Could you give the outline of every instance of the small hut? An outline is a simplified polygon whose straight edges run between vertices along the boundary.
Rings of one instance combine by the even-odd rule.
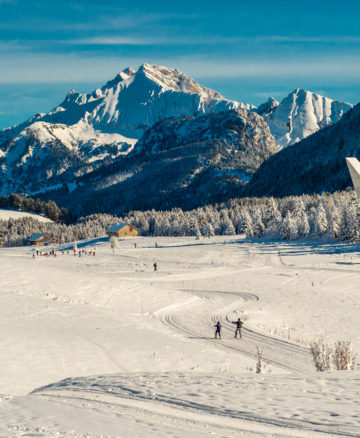
[[[113,236],[118,238],[121,237],[131,237],[138,236],[139,230],[138,228],[130,224],[126,223],[119,223],[113,225],[106,230],[106,232],[109,238]]]
[[[39,233],[28,238],[27,241],[29,245],[38,246],[46,246],[51,245],[55,243],[53,239],[49,236],[45,234]]]

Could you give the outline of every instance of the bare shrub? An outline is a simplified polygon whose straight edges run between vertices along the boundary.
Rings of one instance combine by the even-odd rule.
[[[331,361],[333,354],[333,350],[329,345],[325,344],[323,339],[321,338],[317,341],[315,341],[310,344],[310,349],[317,372],[318,371],[324,371],[331,370]]]
[[[350,341],[339,341],[335,343],[334,355],[333,360],[335,366],[337,370],[354,370],[356,366],[357,353],[353,351],[352,345]]]
[[[258,346],[257,348],[256,346],[257,350],[257,360],[256,369],[256,373],[261,373],[262,371],[262,364],[263,352],[263,348],[261,351]]]
[[[115,236],[111,236],[110,241],[110,245],[113,252],[114,254],[115,252],[116,247],[117,249],[118,244],[118,240]]]

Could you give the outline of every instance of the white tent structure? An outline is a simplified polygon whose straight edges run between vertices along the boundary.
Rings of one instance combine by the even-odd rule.
[[[351,177],[357,196],[360,198],[360,163],[358,159],[353,157],[346,157],[346,160]]]

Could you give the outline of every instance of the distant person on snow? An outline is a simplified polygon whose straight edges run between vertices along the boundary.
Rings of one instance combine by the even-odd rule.
[[[219,335],[219,339],[221,339],[221,329],[222,327],[219,321],[213,326],[216,327],[215,334],[215,339],[217,339],[217,335]]]
[[[153,265],[154,269],[154,272],[157,271],[157,265],[156,261]]]
[[[239,317],[237,321],[232,321],[233,324],[236,324],[235,335],[234,337],[237,338],[237,334],[239,333],[239,337],[240,339],[242,338],[241,329],[243,325],[243,323]]]

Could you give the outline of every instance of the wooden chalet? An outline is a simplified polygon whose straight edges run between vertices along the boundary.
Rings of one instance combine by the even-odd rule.
[[[38,246],[45,246],[52,245],[55,243],[53,239],[49,236],[45,234],[39,233],[28,238],[27,241],[29,245]]]
[[[131,237],[138,236],[139,230],[138,228],[130,224],[126,223],[119,223],[113,225],[106,230],[106,232],[109,238],[113,237],[111,236],[118,237]]]

